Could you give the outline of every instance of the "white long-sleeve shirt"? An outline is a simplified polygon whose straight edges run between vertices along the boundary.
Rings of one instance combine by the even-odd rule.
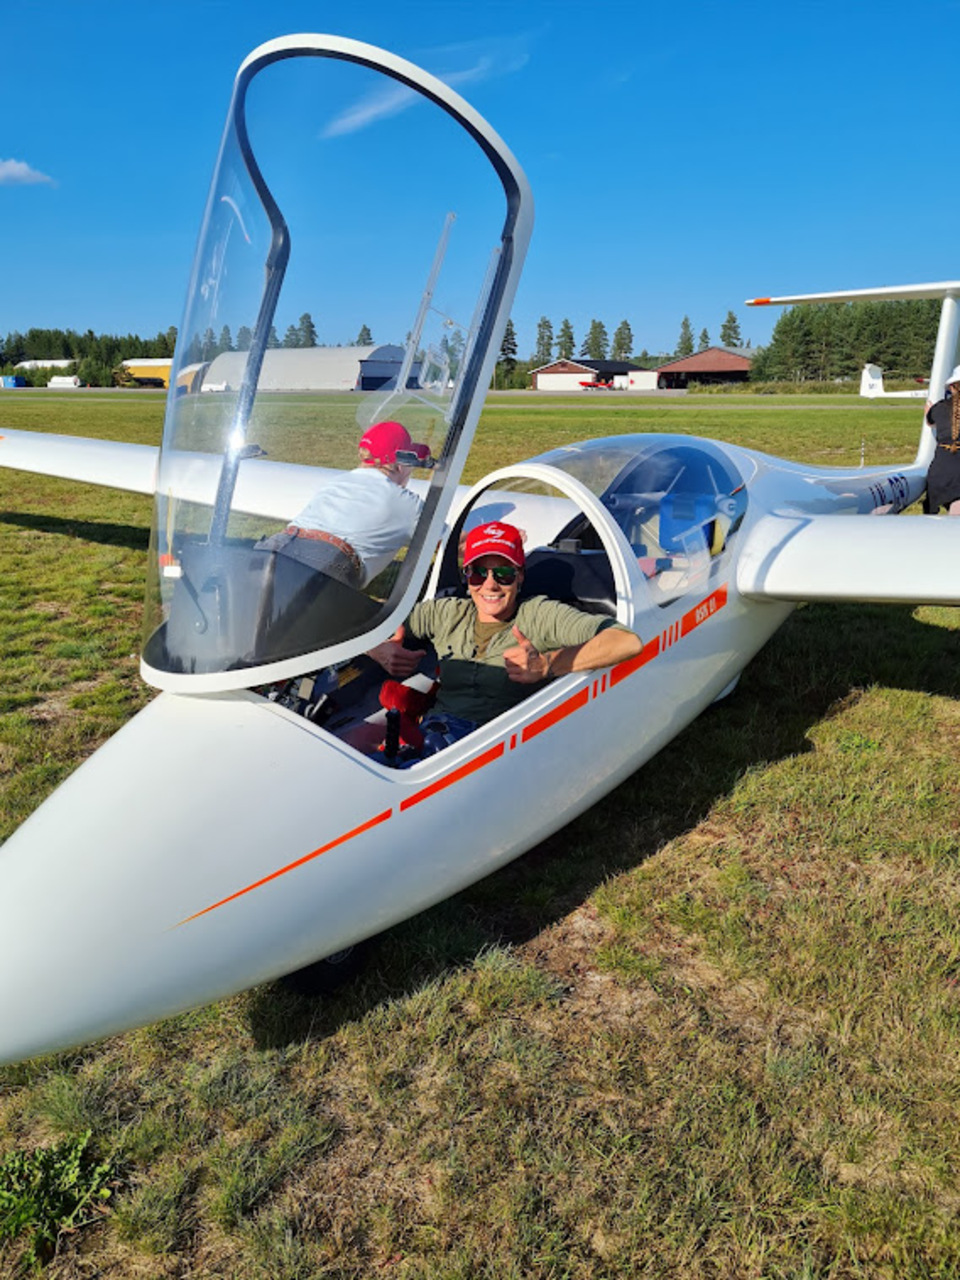
[[[368,582],[390,564],[399,550],[409,544],[422,508],[421,499],[407,489],[396,484],[377,468],[361,466],[324,485],[292,522],[300,528],[322,530],[349,543],[363,563]]]

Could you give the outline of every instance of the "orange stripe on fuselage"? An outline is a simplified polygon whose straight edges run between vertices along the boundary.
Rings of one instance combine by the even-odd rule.
[[[388,809],[375,817],[304,856],[198,912],[184,919],[178,924],[186,924],[282,876],[380,824],[392,816],[392,809]]]
[[[611,689],[638,669],[658,656],[661,649],[661,636],[656,636],[643,647],[640,653],[615,665],[610,672],[610,685]]]
[[[505,743],[500,743],[486,752],[438,779],[434,782],[401,802],[400,809],[404,811],[437,793],[504,755]]]
[[[526,742],[582,707],[590,700],[590,689],[585,688],[525,727],[521,736],[522,742]]]
[[[692,609],[687,612],[681,620],[680,631],[680,636],[685,636],[712,616],[727,604],[727,585],[723,584]]]

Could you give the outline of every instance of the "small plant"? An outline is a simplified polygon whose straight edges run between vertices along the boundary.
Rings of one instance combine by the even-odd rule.
[[[28,1241],[23,1260],[27,1266],[38,1267],[51,1256],[62,1233],[77,1230],[91,1220],[88,1215],[111,1195],[112,1160],[95,1163],[87,1153],[91,1135],[89,1131],[53,1146],[32,1151],[14,1151],[0,1162],[0,1241],[26,1236]]]

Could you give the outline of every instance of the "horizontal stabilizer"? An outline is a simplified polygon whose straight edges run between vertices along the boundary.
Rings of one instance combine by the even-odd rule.
[[[853,601],[887,603],[960,605],[960,519],[936,516],[781,516],[764,516],[749,533],[738,564],[737,585],[743,596],[791,601]]]
[[[746,300],[746,305],[752,306],[771,305],[791,305],[809,303],[884,300],[933,299],[951,296],[960,298],[960,281],[943,281],[933,283],[886,286],[876,288],[762,297]]]

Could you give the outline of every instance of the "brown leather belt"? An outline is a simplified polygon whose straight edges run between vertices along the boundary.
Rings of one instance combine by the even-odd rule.
[[[287,526],[285,532],[296,537],[324,542],[332,546],[350,559],[353,566],[362,581],[366,575],[363,563],[353,547],[346,541],[325,531],[317,529],[307,529],[292,524]]]

